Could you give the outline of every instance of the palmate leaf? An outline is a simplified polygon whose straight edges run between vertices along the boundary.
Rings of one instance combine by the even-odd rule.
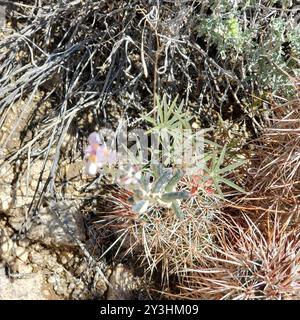
[[[162,191],[171,179],[173,174],[172,174],[171,170],[165,170],[160,176],[157,180],[157,181],[154,182],[152,190],[153,193],[158,193]]]
[[[245,193],[245,190],[230,180],[225,178],[223,174],[227,175],[245,163],[245,161],[238,161],[225,167],[221,167],[223,164],[225,159],[227,148],[226,144],[222,149],[219,157],[215,148],[212,153],[211,160],[211,164],[210,168],[204,165],[204,171],[212,178],[215,189],[220,197],[224,199],[224,196],[220,184],[225,184],[231,188],[236,190],[242,193]]]
[[[171,206],[175,213],[178,218],[178,219],[182,219],[184,218],[184,214],[181,209],[180,206],[180,202],[178,201],[173,201]]]
[[[204,137],[203,142],[203,143],[211,146],[215,148],[219,148],[221,146],[215,142],[211,141],[212,140],[206,139]],[[212,129],[208,129],[206,130],[205,128],[204,132],[207,132],[211,130]]]
[[[158,179],[163,173],[165,169],[162,165],[163,164],[159,163],[157,164],[152,164],[151,168],[151,172],[152,172],[155,179]]]
[[[220,176],[219,175],[218,180],[219,182],[223,183],[236,190],[242,193],[246,193],[246,191],[244,189],[237,185],[235,183],[228,179],[224,178]]]
[[[211,171],[212,175],[214,175],[217,163],[218,163],[218,160],[217,151],[214,149],[212,153],[211,162]]]
[[[171,179],[166,186],[165,189],[166,192],[172,192],[175,187],[176,187],[178,182],[180,181],[183,176],[183,172],[179,170],[178,170]]]
[[[157,123],[154,118],[151,117],[147,115],[141,115],[142,120],[145,120],[155,126],[156,126]]]
[[[151,185],[150,184],[150,179],[149,174],[145,173],[145,174],[141,176],[140,181],[142,188],[147,192],[149,192],[149,189]]]
[[[174,192],[170,192],[166,193],[161,196],[161,201],[166,202],[173,202],[175,200],[185,200],[189,198],[190,197],[190,193],[184,190],[182,191]]]
[[[175,109],[178,97],[178,95],[177,95],[168,108],[168,106],[166,102],[166,99],[164,105],[165,119],[168,120],[173,112],[174,112],[174,108]],[[164,97],[165,99],[165,96]],[[180,109],[180,106],[179,107]]]
[[[133,211],[137,213],[145,213],[147,211],[149,204],[150,203],[146,200],[141,200],[137,202],[132,206],[132,211]]]
[[[163,129],[170,131],[176,129],[186,129],[190,128],[189,122],[193,117],[188,114],[187,112],[183,112],[184,100],[180,104],[178,108],[176,102],[177,104],[178,94],[169,106],[167,100],[166,95],[164,95],[161,101],[157,96],[156,112],[157,111],[156,117],[152,117],[148,115],[142,115],[141,118],[145,120],[151,124],[153,127],[146,132],[148,134],[154,131],[159,131]]]
[[[232,172],[232,171],[246,163],[246,161],[245,160],[241,160],[239,161],[238,161],[225,167],[218,170],[218,174],[223,174],[227,172],[229,173]]]
[[[223,199],[224,199],[224,196],[222,191],[219,185],[219,183],[217,179],[215,179],[217,178],[213,179],[213,184],[216,190],[218,195]]]
[[[221,165],[223,164],[226,152],[226,145],[225,145],[222,150],[217,162],[215,167],[214,169],[215,171],[219,171]]]

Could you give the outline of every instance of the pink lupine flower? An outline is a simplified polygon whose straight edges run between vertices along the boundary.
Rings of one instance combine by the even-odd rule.
[[[139,183],[139,182],[141,178],[141,172],[138,167],[134,165],[135,166],[131,166],[128,168],[123,168],[123,170],[125,173],[119,177],[118,182],[119,184],[126,185],[135,184]]]
[[[99,167],[96,154],[97,150],[100,146],[92,145],[94,146],[89,145],[86,149],[85,151],[86,163],[86,172],[90,175],[94,175],[96,174]]]
[[[105,145],[101,145],[97,150],[96,154],[98,163],[101,167],[106,164],[115,164],[117,160],[116,152],[114,151],[109,150]]]
[[[85,169],[86,169],[87,174],[92,175],[96,175],[98,168],[97,163],[94,161],[88,160],[86,163]]]
[[[90,145],[96,144],[100,145],[101,144],[101,140],[100,135],[96,132],[94,132],[90,134],[88,138],[88,141]]]
[[[103,165],[108,164],[112,164],[116,163],[117,159],[116,153],[115,151],[111,151],[105,146],[107,145],[101,145],[101,139],[98,133],[94,132],[89,135],[88,140],[89,144],[85,150],[86,166],[86,172],[90,175],[94,175],[97,173],[98,169],[103,167]]]

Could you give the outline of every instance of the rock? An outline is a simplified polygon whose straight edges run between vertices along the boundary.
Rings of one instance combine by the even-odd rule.
[[[27,277],[9,279],[6,275],[4,267],[0,265],[0,300],[44,300],[49,299],[49,296],[45,296],[43,292],[44,282],[43,275],[40,273],[36,273],[25,276]]]
[[[69,264],[73,264],[71,262],[73,261],[74,257],[74,256],[73,252],[67,251],[63,251],[58,257],[61,264],[65,265]]]
[[[5,164],[0,162],[0,175],[1,179],[0,184],[0,212],[6,213],[10,208],[12,204],[12,188],[11,184],[14,177],[13,171],[12,167],[8,164]]]
[[[0,237],[0,245],[1,243],[0,249],[0,253],[1,255],[5,254],[10,253],[13,247],[13,243],[9,236],[7,236],[6,231],[7,230],[1,230]]]
[[[56,284],[57,280],[57,277],[54,275],[52,275],[48,277],[47,281],[48,283],[53,285]]]
[[[60,262],[64,265],[68,263],[68,261],[66,257],[64,256],[63,256],[60,258]]]
[[[8,211],[11,205],[12,199],[10,195],[11,190],[10,186],[3,186],[2,189],[0,196],[0,210],[1,212],[5,212]]]
[[[24,210],[26,210],[25,207],[23,208],[17,209],[13,209],[9,212],[6,213],[9,215],[8,219],[9,223],[15,230],[19,230],[22,226],[25,221],[25,214]]]
[[[28,251],[23,247],[17,246],[10,238],[7,234],[6,229],[2,230],[1,231],[2,236],[0,238],[0,255],[1,257],[9,267],[12,272],[15,273],[19,273],[24,274],[31,273],[33,270],[32,266],[28,265],[27,266],[28,258]]]
[[[78,276],[79,276],[88,269],[88,265],[86,261],[82,261],[78,266],[75,271],[75,275]]]
[[[44,263],[44,257],[45,255],[41,253],[34,250],[32,250],[29,254],[29,258],[30,262],[38,266],[42,266]]]
[[[122,264],[118,264],[116,268],[113,271],[109,279],[110,282],[112,286],[112,288],[109,287],[107,292],[106,299],[109,300],[128,300],[132,299],[133,295],[132,296],[132,291],[138,289],[139,285],[139,281],[138,278],[134,277],[134,276],[131,271],[125,268]]]
[[[5,229],[5,232],[6,236],[11,238],[14,234],[14,230],[3,220],[2,221],[0,217],[0,236],[1,238],[2,230],[4,231]]]
[[[85,231],[82,218],[77,210],[73,207],[67,206],[65,204],[61,205],[57,205],[57,211],[60,217],[59,219],[56,214],[51,210],[47,207],[40,211],[38,218],[38,221],[34,221],[30,229],[27,234],[28,239],[35,241],[39,241],[44,244],[49,246],[64,247],[73,247],[77,246],[76,239],[83,241],[85,240]]]
[[[2,229],[4,230],[0,230],[0,258],[9,263],[14,257],[12,255],[13,246],[14,246],[13,242],[10,238],[8,234],[6,229]]]
[[[83,299],[87,296],[86,295],[84,292],[84,285],[81,281],[79,284],[75,285],[75,287],[73,291],[72,292],[71,297],[74,299]]]
[[[28,251],[23,247],[18,246],[16,247],[15,248],[15,254],[16,258],[26,263],[28,260]]]
[[[19,240],[18,241],[18,245],[21,247],[25,248],[29,246],[30,244],[30,240],[26,238],[23,239]]]
[[[66,164],[64,168],[65,170],[65,177],[67,181],[70,181],[75,179],[79,177],[84,167],[84,162],[81,160],[79,160],[74,163],[68,164]]]
[[[76,287],[75,283],[73,282],[69,284],[68,288],[68,292],[71,293]]]
[[[52,255],[45,255],[44,253],[43,258],[43,265],[47,267],[47,268],[51,270],[55,270],[56,273],[56,269],[60,266],[57,261],[55,257]]]
[[[107,284],[102,280],[104,279],[99,279],[98,281],[97,279],[95,286],[96,290],[99,295],[99,296],[103,296],[104,294],[107,289]]]
[[[55,272],[57,272],[59,274],[64,272],[64,268],[60,265],[58,264],[56,268],[55,267]]]
[[[29,274],[31,274],[33,271],[33,267],[31,265],[27,264],[23,261],[17,258],[16,259],[13,264],[11,264],[10,268],[13,273],[17,273],[21,275],[22,276]]]

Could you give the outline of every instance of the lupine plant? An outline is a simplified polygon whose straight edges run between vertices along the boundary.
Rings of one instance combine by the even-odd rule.
[[[133,166],[120,167],[119,170],[111,171],[113,178],[117,183],[133,193],[131,200],[132,204],[132,211],[139,213],[144,213],[152,206],[158,205],[162,207],[172,208],[180,219],[183,215],[180,209],[180,201],[189,198],[190,194],[188,191],[182,190],[177,192],[177,185],[183,174],[180,170],[174,170],[171,168],[165,168],[161,165],[152,166],[147,173],[142,173],[137,165],[131,165]],[[85,151],[86,165],[86,172],[90,175],[95,175],[99,169],[105,169],[105,166],[111,166],[116,164],[117,157],[116,152],[111,150],[105,145],[101,143],[101,138],[99,134],[95,132],[90,134],[88,140],[89,144]]]
[[[94,132],[88,138],[89,145],[85,150],[86,170],[89,175],[95,175],[98,171],[110,178],[112,183],[112,192],[107,195],[100,206],[100,211],[104,213],[97,221],[97,232],[103,233],[111,232],[113,241],[103,255],[116,246],[116,254],[120,253],[121,248],[132,253],[141,252],[140,260],[147,263],[151,278],[154,271],[160,265],[162,269],[161,277],[162,283],[167,284],[171,274],[179,274],[186,266],[202,259],[203,255],[208,254],[214,238],[211,228],[221,202],[229,194],[223,193],[223,186],[230,187],[240,192],[244,191],[226,176],[243,163],[228,156],[228,146],[222,147],[204,138],[205,147],[202,154],[196,154],[193,162],[189,159],[190,163],[183,163],[187,159],[183,157],[181,165],[177,165],[172,161],[177,148],[182,142],[179,132],[187,129],[189,134],[188,139],[194,141],[197,137],[190,124],[192,120],[188,113],[183,111],[183,102],[177,108],[176,99],[169,103],[165,97],[161,100],[157,100],[158,104],[154,114],[140,117],[147,124],[148,130],[145,134],[149,137],[154,134],[159,143],[154,146],[146,147],[151,155],[155,155],[155,161],[139,162],[140,156],[135,152],[140,150],[138,146],[133,153],[126,148],[127,159],[124,165],[121,155],[107,147],[98,133]],[[163,155],[169,151],[168,161],[163,161]],[[165,136],[169,134],[171,138]],[[169,145],[164,145],[167,141]]]
[[[180,208],[181,200],[187,200],[190,196],[190,192],[183,190],[177,191],[177,185],[182,176],[182,172],[179,170],[175,171],[170,168],[164,168],[161,166],[155,166],[153,172],[153,183],[147,183],[146,180],[140,180],[140,183],[135,186],[134,191],[134,197],[133,195],[134,204],[132,208],[135,212],[141,213],[145,212],[151,206],[158,205],[164,208],[172,208],[176,214],[178,218],[182,218],[183,214]]]
[[[193,170],[186,170],[189,164],[183,164],[182,168],[171,167],[169,162],[147,163],[143,166],[135,163],[123,165],[121,162],[117,163],[117,153],[106,146],[99,134],[93,131],[88,138],[89,144],[85,151],[86,165],[86,172],[90,175],[94,175],[100,170],[105,174],[109,174],[114,182],[132,194],[128,201],[132,204],[132,211],[141,214],[145,214],[149,212],[154,208],[165,208],[172,209],[176,216],[180,219],[185,218],[181,206],[182,202],[196,195],[202,191],[222,199],[225,198],[220,186],[225,185],[240,192],[245,191],[225,176],[243,164],[243,161],[231,161],[226,167],[225,162],[227,148],[219,146],[206,140],[205,141],[211,144],[205,153],[197,158]],[[146,132],[146,134],[155,133],[158,137],[159,144],[163,144],[166,140],[170,141],[169,150],[170,154],[178,145],[178,136],[173,132],[190,128],[189,122],[191,119],[188,114],[182,112],[183,106],[182,102],[178,108],[176,105],[177,97],[169,106],[165,96],[160,103],[158,98],[157,115],[152,118],[148,116],[142,116],[142,119],[147,121],[153,127]],[[190,140],[195,139],[195,134],[190,130]],[[160,150],[154,150],[150,147],[151,153],[158,153],[162,154]],[[169,140],[165,137],[165,133],[169,133],[173,139]],[[134,160],[133,156],[131,153],[130,158]],[[170,156],[167,160],[173,160]]]

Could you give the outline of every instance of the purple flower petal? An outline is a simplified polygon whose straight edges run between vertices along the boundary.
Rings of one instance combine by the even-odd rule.
[[[115,164],[117,161],[117,156],[116,151],[111,151],[108,158],[108,163],[111,164]]]
[[[93,154],[95,154],[95,149],[91,146],[89,145],[85,148],[84,153],[86,157],[88,157]]]
[[[102,161],[97,161],[96,164],[98,168],[102,168],[105,163],[101,162]]]
[[[89,175],[96,175],[97,171],[97,164],[93,162],[88,161],[86,164],[86,173]]]
[[[105,164],[107,161],[107,157],[108,159],[107,153],[108,151],[106,146],[102,145],[98,148],[97,149],[96,153],[97,161],[98,162]]]
[[[101,144],[101,140],[100,136],[97,132],[93,132],[89,135],[88,140],[88,141],[90,145],[97,144]]]

